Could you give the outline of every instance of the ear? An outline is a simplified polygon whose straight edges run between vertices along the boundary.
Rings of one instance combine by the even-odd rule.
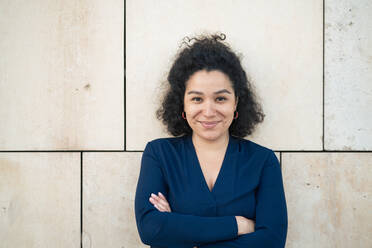
[[[235,105],[235,111],[236,109],[238,104],[239,98],[237,95]]]

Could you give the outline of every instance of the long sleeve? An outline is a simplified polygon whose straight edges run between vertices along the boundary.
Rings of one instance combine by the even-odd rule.
[[[229,240],[220,242],[214,242],[198,246],[201,248],[223,248],[227,247],[236,248],[241,248],[245,247],[254,248],[259,248],[263,247],[270,248],[281,248],[285,247],[287,231],[287,209],[280,165],[278,160],[273,152],[271,152],[262,171],[259,186],[256,193],[256,216],[255,231],[251,233],[245,234]]]
[[[154,153],[150,141],[147,145],[144,151],[141,162],[141,167],[135,195],[135,213],[137,228],[142,242],[148,245],[163,247],[191,247],[200,245],[204,243],[227,240],[237,237],[237,225],[235,216],[209,217],[204,217],[193,215],[188,215],[175,213],[163,212],[158,211],[149,201],[151,193],[155,193],[162,192],[167,198],[167,184],[157,157]]]

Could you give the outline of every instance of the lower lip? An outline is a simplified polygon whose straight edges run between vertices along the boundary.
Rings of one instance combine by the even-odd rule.
[[[205,128],[210,129],[215,127],[218,123],[219,122],[209,123],[201,122],[202,126]]]

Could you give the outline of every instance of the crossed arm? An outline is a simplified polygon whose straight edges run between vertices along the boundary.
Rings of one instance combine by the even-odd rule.
[[[274,153],[269,155],[268,161],[263,169],[258,190],[256,194],[256,222],[254,228],[254,232],[239,235],[239,227],[235,216],[206,217],[191,215],[180,214],[171,212],[170,207],[166,205],[166,196],[151,196],[151,193],[158,192],[167,192],[166,184],[163,177],[160,165],[152,151],[151,147],[148,143],[143,154],[141,165],[141,169],[136,191],[135,202],[135,206],[136,222],[140,237],[143,243],[156,247],[185,247],[190,248],[196,246],[200,248],[225,247],[232,247],[237,248],[248,247],[252,248],[259,247],[276,247],[280,248],[284,247],[287,233],[287,215],[285,199],[280,168],[278,161]]]
[[[151,196],[149,200],[160,212],[172,212],[169,204],[165,196],[160,192],[158,192],[158,195],[151,193]],[[238,235],[246,234],[249,233],[254,232],[254,225],[255,227],[254,221],[246,218],[242,216],[235,216],[238,228]],[[203,245],[205,246],[200,246],[203,247],[207,247],[207,245]],[[223,245],[219,241],[219,245]],[[216,244],[214,241],[214,245]],[[193,248],[197,248],[196,246]]]

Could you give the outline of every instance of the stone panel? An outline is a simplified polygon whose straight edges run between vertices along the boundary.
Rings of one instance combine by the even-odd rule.
[[[353,1],[351,0],[326,0],[325,16],[325,148],[329,150],[372,150],[372,116],[371,112],[372,100],[372,25],[371,19],[372,7],[372,2],[368,0]]]
[[[77,1],[71,0],[43,1],[39,0],[31,1],[0,1],[0,138],[0,150],[46,150],[123,149],[124,141],[124,79],[123,70],[124,16],[123,1],[118,0],[104,1]]]
[[[134,211],[134,201],[135,193],[140,167],[140,160],[143,153],[115,153],[110,152],[106,153],[84,153],[83,162],[83,247],[87,248],[92,247],[146,247],[141,241],[136,226]]]
[[[53,247],[60,248],[80,246],[80,157],[79,153],[0,153],[0,247],[18,247],[41,248]]]
[[[320,247],[326,248],[341,247],[372,247],[372,198],[371,194],[372,184],[372,153],[282,153],[282,167],[285,191],[288,208],[288,216],[289,222],[286,248],[301,247],[305,248]]]

